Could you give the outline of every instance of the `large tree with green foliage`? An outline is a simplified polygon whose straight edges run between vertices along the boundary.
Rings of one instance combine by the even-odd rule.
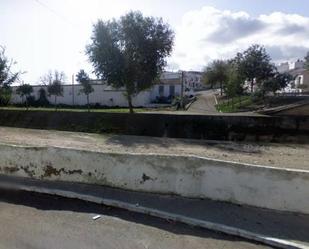
[[[203,75],[204,83],[212,86],[219,84],[220,88],[220,93],[222,96],[224,87],[228,80],[229,74],[229,63],[228,61],[220,60],[215,60],[207,67],[206,68]]]
[[[227,79],[225,86],[225,92],[228,97],[234,97],[239,96],[243,94],[245,89],[244,88],[245,79],[244,77],[239,71],[236,63],[233,60],[228,63]]]
[[[116,88],[125,88],[127,99],[131,114],[133,112],[132,97],[140,92],[149,88],[153,85],[155,80],[162,71],[166,63],[165,58],[170,55],[173,46],[174,34],[168,24],[164,23],[161,18],[145,17],[139,12],[130,12],[117,20],[113,20],[105,22],[100,20],[94,25],[92,38],[92,43],[86,47],[86,51],[93,65],[96,75],[104,80],[108,84]]]
[[[244,76],[245,80],[249,81],[250,83],[251,92],[253,92],[255,82],[259,87],[263,82],[263,81],[273,77],[275,68],[271,63],[271,59],[269,55],[266,51],[265,47],[256,44],[251,46],[247,50],[242,53],[238,53],[234,61],[238,64],[239,73]]]
[[[11,70],[12,65],[16,64],[15,63],[12,59],[8,59],[5,54],[5,48],[1,46],[0,47],[0,104],[7,104],[10,98],[11,94],[11,87],[10,89],[11,84],[15,82],[17,80],[20,73],[19,72],[15,73],[14,74]]]
[[[81,84],[82,88],[80,91],[80,92],[85,94],[87,98],[87,103],[88,111],[90,111],[89,98],[89,96],[94,90],[91,84],[89,75],[82,69],[78,72],[78,73],[76,77],[77,82],[79,82]]]
[[[263,91],[263,95],[264,94],[268,92],[272,92],[275,96],[276,94],[276,92],[285,88],[288,84],[290,82],[293,80],[293,76],[287,73],[275,73],[275,75],[264,81],[262,86],[261,89]]]
[[[66,78],[64,73],[56,70],[53,72],[51,71],[41,78],[42,83],[45,85],[47,85],[47,91],[49,95],[50,96],[54,96],[54,104],[57,111],[57,97],[62,96],[63,96],[63,86],[65,78]]]
[[[25,102],[27,110],[28,108],[28,99],[33,92],[33,87],[29,84],[21,84],[21,85],[17,87],[16,92],[22,99],[25,97]]]

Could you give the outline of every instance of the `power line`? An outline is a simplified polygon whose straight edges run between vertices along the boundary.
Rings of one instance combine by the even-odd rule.
[[[38,0],[33,0],[37,3],[51,12],[55,15],[62,19],[64,21],[65,21],[71,25],[75,26],[74,23],[73,23],[68,19],[62,15],[58,13],[58,12],[51,8],[47,5]]]

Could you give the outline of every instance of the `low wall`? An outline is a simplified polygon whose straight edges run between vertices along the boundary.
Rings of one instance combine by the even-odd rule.
[[[48,129],[102,133],[109,132],[122,134],[152,136],[163,137],[202,139],[225,140],[253,141],[290,142],[309,142],[309,116],[283,117],[254,116],[238,115],[189,115],[167,114],[139,114],[116,113],[80,112],[26,111],[0,110],[0,126],[19,127],[26,128]]]
[[[194,198],[206,198],[278,210],[305,213],[309,214],[309,171],[288,170],[234,163],[189,156],[130,154],[104,153],[49,147],[22,147],[2,144],[0,148],[0,174],[51,180],[58,180],[102,185],[137,191],[167,194],[174,194]]]

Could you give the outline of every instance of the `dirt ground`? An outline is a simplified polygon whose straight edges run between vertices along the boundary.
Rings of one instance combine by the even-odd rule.
[[[137,136],[115,135],[104,135],[74,132],[51,131],[27,129],[0,127],[0,143],[35,146],[51,146],[109,152],[120,153],[124,152],[131,153],[155,153],[164,154],[193,155],[217,159],[275,167],[296,169],[309,170],[309,144],[287,144],[253,143],[244,142],[238,143],[234,142],[212,141],[185,139],[161,138]]]

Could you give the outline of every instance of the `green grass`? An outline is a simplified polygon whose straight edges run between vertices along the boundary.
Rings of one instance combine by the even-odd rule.
[[[97,112],[116,113],[129,113],[129,109],[127,108],[104,108],[100,109],[90,109],[90,112]],[[66,112],[87,112],[89,111],[85,108],[58,108],[57,111]],[[53,107],[45,107],[47,108],[39,107],[30,107],[29,106],[28,111],[49,111],[53,112],[57,110]],[[13,107],[0,107],[0,110],[11,110],[26,111],[26,108],[24,107],[17,107],[11,106]],[[141,112],[150,111],[154,111],[157,109],[138,108],[134,108],[134,112]]]
[[[242,96],[240,97],[236,97],[232,99],[222,101],[222,102],[217,105],[216,106],[217,110],[221,112],[226,113],[237,112],[244,108],[253,104],[253,102],[251,96]]]

